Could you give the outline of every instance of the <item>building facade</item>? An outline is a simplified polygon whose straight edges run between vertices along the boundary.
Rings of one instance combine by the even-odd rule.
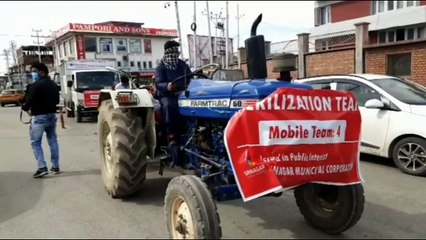
[[[90,24],[86,24],[70,23],[55,32],[52,37],[47,41],[46,45],[53,47],[55,61],[55,65],[59,73],[64,73],[67,62],[74,61],[108,61],[117,68],[125,70],[144,77],[150,77],[154,74],[154,70],[164,53],[164,43],[169,40],[177,37],[177,30],[173,29],[166,29],[144,28],[142,23],[120,22],[111,21],[102,23]]]
[[[309,37],[310,50],[304,57],[307,76],[339,73],[344,74],[356,72],[355,46],[356,24],[364,24],[367,32],[362,46],[363,63],[363,72],[367,73],[386,74],[405,78],[426,85],[424,77],[426,73],[425,63],[426,51],[426,1],[315,1],[315,27],[311,29]]]
[[[31,80],[30,68],[33,63],[39,61],[39,58],[48,68],[50,72],[54,69],[53,54],[52,48],[47,46],[42,46],[30,45],[28,46],[22,46],[16,50],[16,62],[13,66],[9,67],[8,71],[9,81],[7,86],[10,88],[19,89],[24,89],[27,84],[31,83],[32,79]]]

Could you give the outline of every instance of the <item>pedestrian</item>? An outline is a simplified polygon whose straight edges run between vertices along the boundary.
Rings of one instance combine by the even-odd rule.
[[[42,63],[37,62],[31,65],[31,73],[33,81],[24,102],[22,110],[29,112],[31,116],[31,121],[29,131],[31,144],[38,166],[38,170],[33,174],[34,178],[38,178],[48,174],[48,169],[45,160],[42,147],[42,137],[45,132],[50,149],[52,166],[50,170],[52,173],[56,174],[60,173],[59,158],[59,150],[56,129],[57,116],[56,115],[57,105],[59,102],[59,91],[55,82],[48,77],[48,69],[46,65]]]

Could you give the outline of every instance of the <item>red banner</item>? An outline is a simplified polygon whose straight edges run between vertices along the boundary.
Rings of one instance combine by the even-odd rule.
[[[228,124],[225,130],[225,142],[239,189],[244,201],[248,201],[270,193],[293,188],[299,185],[311,182],[335,185],[346,185],[360,183],[362,179],[359,173],[359,141],[361,129],[361,118],[358,108],[356,98],[350,93],[326,90],[310,90],[283,88],[276,91],[261,101],[244,108],[235,114]]]
[[[96,108],[98,107],[98,103],[99,99],[100,91],[92,90],[84,91],[84,107],[87,108]]]
[[[78,35],[76,38],[77,48],[77,58],[78,60],[83,59],[85,59],[85,51],[86,53],[85,46],[85,41],[83,36],[82,35]]]

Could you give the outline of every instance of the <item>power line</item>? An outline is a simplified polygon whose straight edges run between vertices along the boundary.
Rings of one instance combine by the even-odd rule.
[[[41,62],[41,57],[40,44],[41,46],[40,38],[46,38],[50,36],[43,36],[39,34],[43,31],[40,29],[41,30],[36,30],[32,29],[33,33],[34,31],[36,35],[31,35],[31,37],[35,37],[37,40],[33,42],[36,44],[37,44],[38,50],[38,54],[39,62]]]
[[[31,35],[26,35],[12,34],[4,34],[0,33],[0,37],[31,37]]]

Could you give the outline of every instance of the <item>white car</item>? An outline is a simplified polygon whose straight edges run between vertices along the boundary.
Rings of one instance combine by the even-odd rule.
[[[360,112],[362,117],[361,152],[393,159],[397,167],[403,172],[411,175],[426,176],[426,88],[415,83],[391,76],[370,74],[353,74],[351,75],[332,75],[306,78],[297,80],[294,82],[312,85],[315,89],[328,89],[340,91],[350,91],[357,97]]]

